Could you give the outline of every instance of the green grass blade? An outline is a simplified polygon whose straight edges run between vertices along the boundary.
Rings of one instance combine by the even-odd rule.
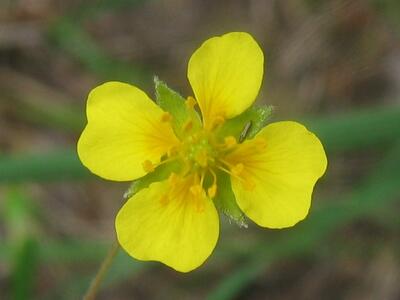
[[[379,144],[386,144],[398,139],[400,135],[400,106],[396,106],[376,108],[351,112],[316,118],[304,122],[308,127],[316,133],[323,143],[326,149],[331,152],[340,152],[372,146]]]
[[[48,34],[50,41],[64,52],[78,61],[87,69],[91,72],[99,76],[99,78],[105,81],[107,80],[131,82],[135,83],[136,85],[148,87],[150,85],[152,78],[145,70],[143,66],[138,65],[134,66],[128,63],[117,60],[109,55],[95,43],[95,41],[77,24],[66,19],[61,19],[49,29]]]
[[[14,264],[11,277],[12,277],[12,292],[14,300],[26,300],[31,299],[32,292],[34,287],[37,269],[39,264],[38,259],[38,250],[39,252],[38,242],[33,238],[27,238],[21,242],[14,254]]]
[[[87,178],[90,173],[81,164],[77,156],[76,151],[66,150],[62,150],[49,153],[31,154],[22,154],[6,156],[0,154],[0,182],[8,182],[41,181],[64,180]]]

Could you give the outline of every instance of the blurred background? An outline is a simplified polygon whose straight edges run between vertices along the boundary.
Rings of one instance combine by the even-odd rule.
[[[130,183],[107,182],[91,175],[81,165],[76,154],[76,142],[85,123],[85,105],[88,92],[98,84],[111,80],[121,80],[137,85],[153,96],[152,78],[155,74],[185,96],[191,95],[186,73],[188,58],[206,38],[232,31],[247,31],[255,37],[264,50],[266,58],[266,74],[258,102],[276,106],[271,121],[291,119],[303,122],[320,137],[327,150],[330,163],[327,173],[317,185],[309,217],[294,228],[283,230],[261,229],[249,221],[249,228],[239,228],[222,216],[222,231],[216,250],[203,267],[189,274],[180,274],[158,263],[141,263],[130,258],[120,251],[99,292],[98,299],[374,299],[384,300],[400,299],[400,2],[396,0],[286,0],[233,0],[229,1],[199,0],[113,0],[108,1],[60,0],[0,0],[0,299],[80,299],[115,238],[114,218],[123,201],[122,196]]]

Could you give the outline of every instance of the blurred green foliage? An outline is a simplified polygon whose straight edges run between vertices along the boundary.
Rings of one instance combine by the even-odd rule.
[[[234,270],[219,281],[213,290],[209,290],[208,299],[219,300],[234,298],[263,272],[278,261],[313,252],[336,230],[355,220],[368,216],[376,219],[381,210],[388,207],[399,197],[400,167],[400,106],[379,107],[362,111],[350,111],[344,114],[306,119],[304,123],[320,137],[330,156],[367,148],[387,152],[380,164],[346,195],[340,196],[340,201],[328,200],[315,209],[309,218],[292,230],[274,234],[273,244],[269,235],[267,240],[261,240],[245,251],[236,252],[226,244],[216,251],[218,260],[233,262]],[[23,192],[23,184],[29,182],[44,182],[68,180],[87,180],[93,178],[78,160],[75,149],[62,149],[48,153],[24,153],[9,155],[0,152],[0,184],[9,184],[2,207],[2,219],[8,236],[0,244],[0,260],[10,261],[12,278],[12,299],[32,299],[37,271],[41,265],[60,264],[99,263],[107,251],[108,243],[88,240],[39,240],[34,231],[39,218],[37,203]],[[50,44],[81,64],[84,69],[102,80],[118,80],[134,82],[141,86],[150,87],[151,77],[145,66],[119,61],[107,54],[90,36],[83,28],[83,23],[103,12],[141,5],[145,0],[89,1],[51,23],[47,31]],[[30,107],[26,118],[33,118],[44,127],[55,128],[77,134],[84,126],[84,111],[58,106],[54,108]],[[136,262],[121,252],[118,256],[106,279],[103,289],[128,279],[135,280],[140,273],[155,265]],[[81,274],[62,282],[48,294],[47,299],[74,299],[88,287],[92,274]],[[399,11],[399,1],[373,1],[385,16],[398,23]],[[318,9],[320,1],[307,1],[312,9]]]

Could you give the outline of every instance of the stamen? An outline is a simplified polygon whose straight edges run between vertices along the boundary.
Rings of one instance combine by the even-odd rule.
[[[233,176],[235,174],[232,174],[232,172],[226,168],[220,165],[217,165],[217,168],[226,173]]]
[[[187,107],[187,108],[192,109],[194,108],[197,103],[194,97],[190,96],[189,96],[185,102],[185,103]]]
[[[172,172],[169,177],[168,179],[168,183],[172,186],[175,186],[177,183],[179,179],[179,177],[176,173]]]
[[[177,155],[178,151],[178,148],[175,146],[171,147],[170,147],[167,152],[167,156],[170,158],[176,155]]]
[[[212,123],[212,129],[214,129],[225,122],[225,118],[223,116],[219,115],[217,116],[216,116]]]
[[[193,127],[193,122],[192,120],[188,120],[183,126],[183,130],[186,132],[190,131]]]
[[[169,158],[163,160],[160,162],[155,164],[149,160],[145,160],[142,164],[142,166],[146,173],[149,173],[154,171],[155,169],[156,168],[164,164],[168,163],[177,159],[176,155],[171,157],[167,157]]]
[[[190,192],[196,197],[200,197],[202,193],[203,189],[201,185],[197,184],[190,186]]]
[[[219,161],[223,163],[225,165],[230,168],[231,168],[234,166],[229,162],[224,159],[220,158],[219,157]]]
[[[200,182],[200,185],[203,186],[204,181],[206,172],[204,171],[202,171]]]
[[[226,147],[229,148],[231,148],[235,146],[236,144],[237,146],[237,141],[235,137],[231,136],[228,136],[224,138],[224,142]]]
[[[202,167],[206,167],[207,166],[208,158],[207,152],[206,150],[202,150],[197,153],[195,159],[198,164]]]
[[[172,115],[168,112],[164,112],[161,117],[161,122],[170,122],[172,119]]]
[[[145,172],[148,173],[153,172],[155,170],[155,166],[154,165],[150,160],[145,160],[142,164],[142,166]]]
[[[241,163],[239,163],[237,164],[231,168],[231,171],[234,175],[239,176],[240,176],[240,175],[244,169],[244,165]]]
[[[213,184],[216,184],[217,182],[217,178],[216,174],[212,168],[208,168],[208,170],[211,174],[213,177]]]
[[[239,180],[243,186],[245,190],[252,190],[255,188],[256,184],[252,181],[250,179],[244,178],[233,172],[232,171],[227,169],[222,166],[217,166],[217,168],[225,172],[235,178]],[[242,164],[237,164],[240,165]]]
[[[211,199],[215,197],[217,190],[217,186],[218,185],[214,184],[210,187],[209,187],[207,192],[209,197],[210,199],[211,197]]]

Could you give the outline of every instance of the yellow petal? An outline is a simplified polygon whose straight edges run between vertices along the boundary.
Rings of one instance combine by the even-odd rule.
[[[142,165],[144,161],[159,162],[161,156],[167,152],[177,141],[170,124],[162,121],[163,111],[154,103],[150,100],[144,92],[134,86],[119,82],[108,82],[93,89],[89,95],[87,103],[87,113],[88,123],[78,142],[78,154],[83,164],[96,175],[112,180],[123,181],[134,180],[146,174]]]
[[[196,98],[202,111],[205,127],[210,128],[216,117],[231,118],[241,113],[253,103],[259,91],[262,80],[264,60],[263,53],[256,41],[249,34],[242,32],[233,32],[218,37],[214,37],[204,42],[194,53],[190,59],[188,66],[188,77]]]
[[[236,178],[232,178],[232,187],[239,206],[248,217],[261,226],[272,228],[279,228],[290,227],[306,217],[310,208],[312,191],[316,182],[325,172],[327,165],[327,159],[322,144],[316,136],[300,124],[293,122],[278,122],[269,125],[259,132],[255,138],[240,145],[227,159],[233,165],[244,165],[241,171]]]
[[[179,180],[174,177],[174,187],[167,181],[160,182],[151,184],[149,188],[145,188],[129,199],[119,212],[116,218],[116,231],[119,242],[124,250],[133,257],[140,260],[150,260],[159,261],[181,272],[188,272],[200,266],[212,252],[216,244],[219,233],[219,218],[212,201],[206,197],[204,191],[196,198],[193,187],[185,180]]]

